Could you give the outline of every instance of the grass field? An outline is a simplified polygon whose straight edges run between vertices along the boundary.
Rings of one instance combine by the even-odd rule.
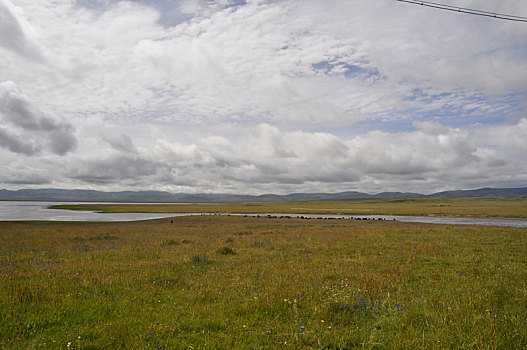
[[[220,213],[288,213],[313,214],[386,215],[426,215],[449,216],[494,217],[527,217],[527,199],[471,198],[458,198],[454,199],[405,199],[366,201],[332,202],[319,201],[309,202],[263,203],[228,204],[115,204],[86,204],[80,205],[74,204],[53,206],[55,208],[77,210],[89,210],[116,213],[117,212],[147,212],[170,213],[190,213],[197,212]]]
[[[116,223],[0,222],[0,348],[29,349],[51,348],[62,349],[342,349],[360,348],[371,349],[527,349],[527,229],[417,224],[383,221],[272,219],[267,217],[193,216],[140,222]]]

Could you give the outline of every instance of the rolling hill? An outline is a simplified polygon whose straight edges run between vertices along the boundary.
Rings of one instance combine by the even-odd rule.
[[[386,192],[371,194],[353,191],[334,193],[294,193],[285,195],[267,194],[257,196],[236,194],[210,194],[204,193],[198,194],[174,193],[159,191],[135,191],[107,192],[91,190],[42,189],[0,190],[0,200],[21,201],[48,201],[101,202],[113,202],[170,203],[232,203],[255,202],[279,202],[302,201],[345,201],[383,199],[432,198],[486,197],[521,198],[527,198],[527,187],[521,188],[484,188],[469,190],[445,191],[427,195],[417,193],[395,192]]]

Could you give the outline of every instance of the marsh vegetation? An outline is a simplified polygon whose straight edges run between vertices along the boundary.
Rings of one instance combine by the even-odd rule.
[[[321,214],[364,215],[425,215],[448,216],[489,217],[510,217],[527,218],[527,198],[425,198],[420,199],[367,200],[361,201],[321,201],[299,202],[257,203],[207,204],[69,204],[52,206],[57,209],[88,210],[110,213],[127,213],[131,212],[140,213],[145,212],[156,213],[276,213]]]

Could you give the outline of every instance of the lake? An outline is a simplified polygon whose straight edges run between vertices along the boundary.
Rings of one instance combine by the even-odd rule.
[[[61,202],[42,202],[20,201],[0,201],[0,221],[20,221],[24,220],[37,221],[89,221],[104,222],[127,221],[134,221],[193,215],[205,215],[201,213],[190,214],[186,213],[100,213],[89,211],[77,211],[58,209],[49,209],[48,207],[52,205],[67,204],[95,204],[84,202],[67,203]],[[307,214],[272,214],[273,217],[302,217],[308,219],[346,219],[393,220],[405,222],[465,225],[481,225],[498,226],[527,227],[527,219],[487,218],[451,217],[427,216],[405,216],[383,215],[329,215]],[[266,217],[268,214],[247,214],[247,216],[255,216]],[[107,204],[132,204],[130,203],[104,203]],[[244,214],[229,214],[232,215],[246,215]]]
[[[40,221],[96,221],[101,222],[124,221],[134,221],[163,218],[177,216],[177,214],[137,213],[115,213],[107,214],[88,211],[77,211],[58,209],[49,209],[48,206],[63,204],[92,204],[94,203],[80,202],[71,203],[59,202],[42,202],[20,201],[0,201],[0,221],[19,221],[23,220]]]

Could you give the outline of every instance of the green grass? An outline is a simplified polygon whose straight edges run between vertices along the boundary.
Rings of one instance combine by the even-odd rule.
[[[437,199],[424,198],[426,199],[403,199],[359,201],[323,201],[301,202],[269,203],[221,204],[80,204],[59,205],[52,207],[59,209],[82,210],[91,210],[111,213],[126,212],[186,213],[288,213],[311,214],[337,214],[360,215],[425,215],[448,216],[495,217],[527,217],[527,199],[493,198],[469,198]]]
[[[113,349],[349,349],[438,349],[449,348],[472,349],[527,349],[527,230],[515,228],[414,224],[384,221],[272,219],[264,217],[192,216],[149,221],[124,223],[62,223],[0,222],[0,348]]]

